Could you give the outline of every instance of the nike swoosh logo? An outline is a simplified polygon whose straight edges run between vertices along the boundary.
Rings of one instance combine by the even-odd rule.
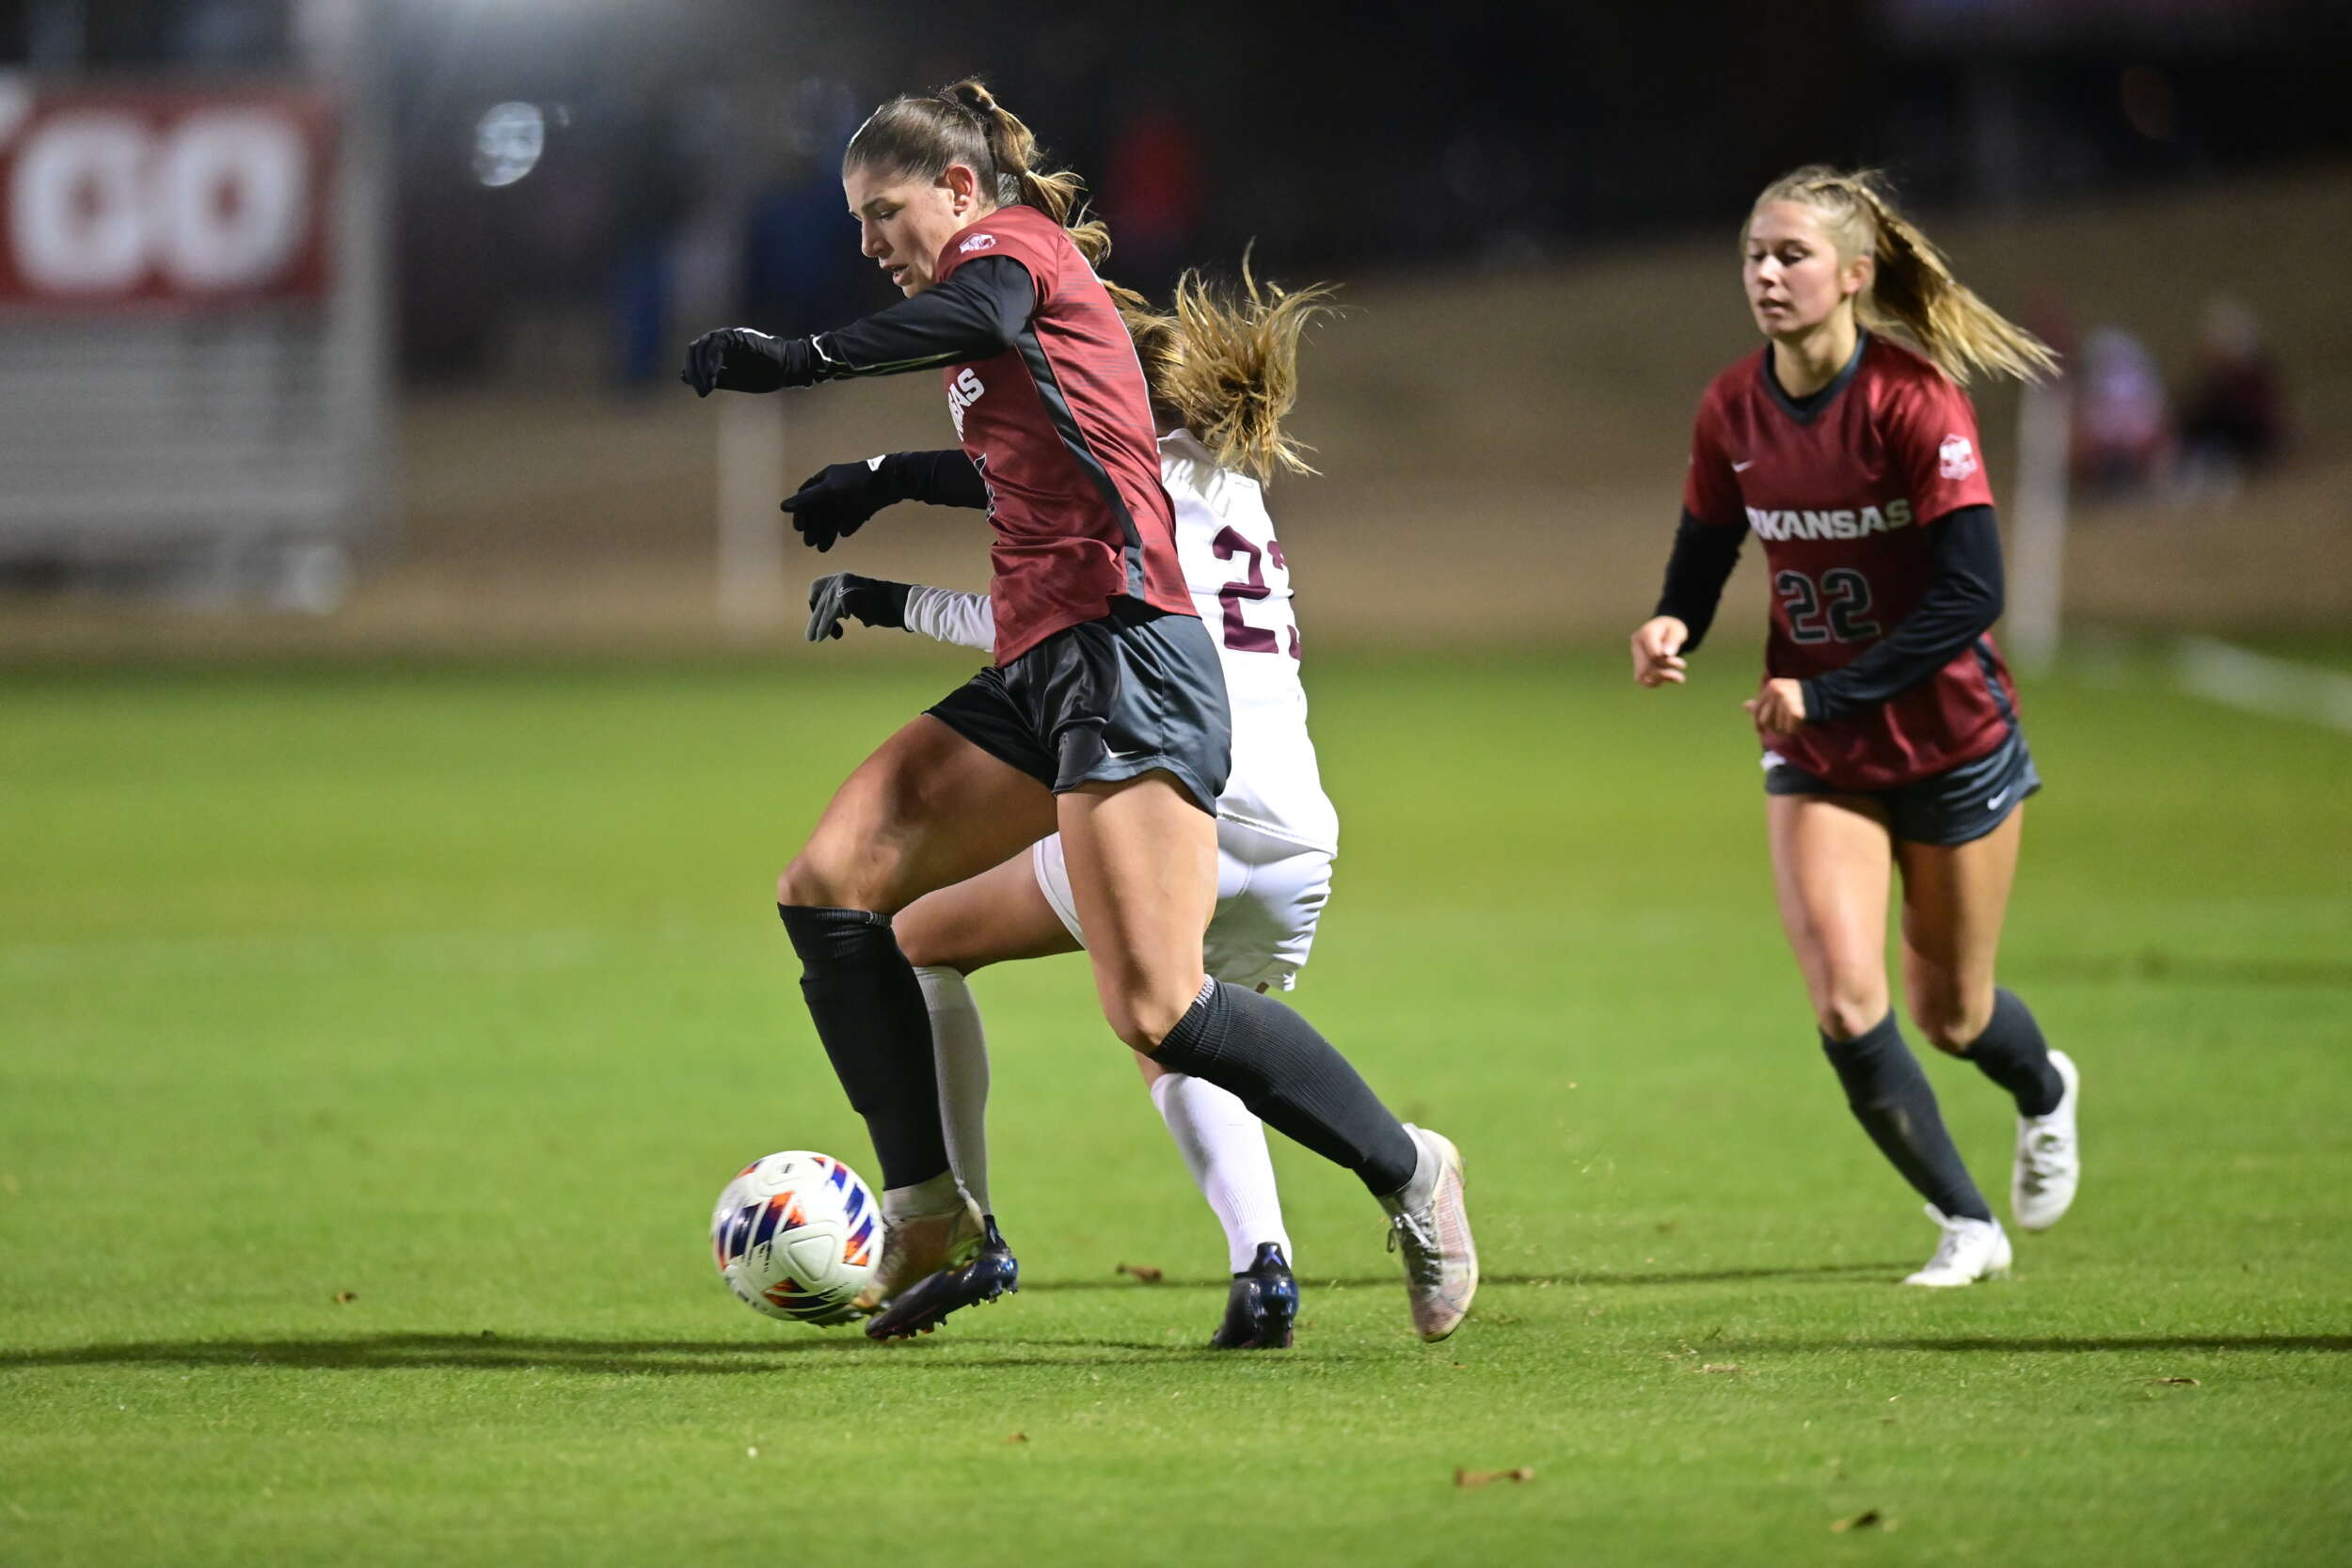
[[[2005,789],[1988,800],[1987,806],[1988,810],[1997,810],[2007,799],[2010,790]]]
[[[1732,471],[1736,473],[1744,471],[1753,466],[1755,459],[1742,462],[1736,462],[1731,465]]]

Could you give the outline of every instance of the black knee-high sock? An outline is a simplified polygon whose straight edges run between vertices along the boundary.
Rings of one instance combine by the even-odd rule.
[[[1851,1112],[1886,1158],[1916,1191],[1947,1216],[1992,1220],[1992,1211],[1966,1170],[1943,1124],[1932,1088],[1890,1012],[1876,1027],[1843,1042],[1821,1035],[1823,1049],[1844,1085]]]
[[[1192,1074],[1232,1092],[1262,1121],[1323,1156],[1355,1172],[1376,1197],[1395,1194],[1412,1179],[1418,1157],[1417,1145],[1344,1058],[1296,1012],[1256,991],[1212,980],[1152,1057],[1169,1069]]]
[[[889,919],[872,911],[779,905],[779,913],[804,968],[801,986],[821,1041],[850,1101],[867,1124],[886,1189],[913,1186],[947,1171],[929,1016],[917,979],[896,942]]]
[[[2043,1117],[2056,1109],[2063,1095],[2063,1083],[2050,1060],[2045,1040],[2032,1013],[2019,998],[2006,989],[1996,989],[1991,1021],[1964,1053],[1985,1076],[2011,1093],[2021,1116]]]

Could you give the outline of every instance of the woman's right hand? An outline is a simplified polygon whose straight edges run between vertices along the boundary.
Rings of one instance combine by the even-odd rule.
[[[795,494],[779,502],[804,544],[823,553],[840,539],[854,533],[891,499],[882,493],[878,479],[881,458],[871,460],[831,465],[804,480]]]
[[[1689,637],[1689,630],[1684,621],[1673,616],[1658,616],[1646,622],[1633,633],[1630,641],[1635,681],[1645,687],[1685,683],[1687,664],[1679,653]]]
[[[793,382],[788,372],[787,341],[751,328],[727,328],[703,334],[691,344],[679,377],[703,398],[719,389],[760,393],[773,392]]]

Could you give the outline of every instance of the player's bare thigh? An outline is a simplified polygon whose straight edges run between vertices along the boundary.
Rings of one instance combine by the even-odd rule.
[[[2019,854],[2024,809],[2021,804],[1993,832],[1963,845],[1945,847],[1899,842],[1895,850],[1903,879],[1903,974],[1909,1008],[1922,1034],[1942,1051],[1958,1053],[1973,1043],[1992,1019],[1997,951]]]
[[[1202,939],[1216,902],[1217,851],[1215,819],[1200,809],[1168,773],[1155,771],[1121,783],[1084,784],[1057,798],[1063,851],[1104,1016],[1120,1037],[1136,1051],[1152,1051],[1189,1008],[1203,985]]]
[[[1772,795],[1765,798],[1777,906],[1820,1028],[1834,1038],[1851,1038],[1875,1026],[1889,1011],[1884,952],[1892,855],[1885,809],[1867,797],[1830,795]]]
[[[913,965],[948,967],[967,974],[993,963],[1076,952],[1080,946],[1053,909],[1039,885],[1030,851],[1024,850],[984,873],[919,897],[895,917],[893,924],[900,948]]]
[[[803,847],[778,879],[781,904],[896,912],[924,894],[979,874],[1055,830],[1053,796],[1039,781],[988,753],[930,715],[918,715],[878,748],[837,790]]]

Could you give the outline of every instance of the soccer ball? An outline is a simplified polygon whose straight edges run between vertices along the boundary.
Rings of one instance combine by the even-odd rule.
[[[715,1264],[731,1291],[756,1311],[786,1321],[824,1323],[846,1321],[850,1304],[873,1277],[881,1251],[881,1214],[867,1186],[843,1164],[822,1153],[795,1150],[771,1154],[741,1169],[722,1193],[712,1214],[711,1238]]]

